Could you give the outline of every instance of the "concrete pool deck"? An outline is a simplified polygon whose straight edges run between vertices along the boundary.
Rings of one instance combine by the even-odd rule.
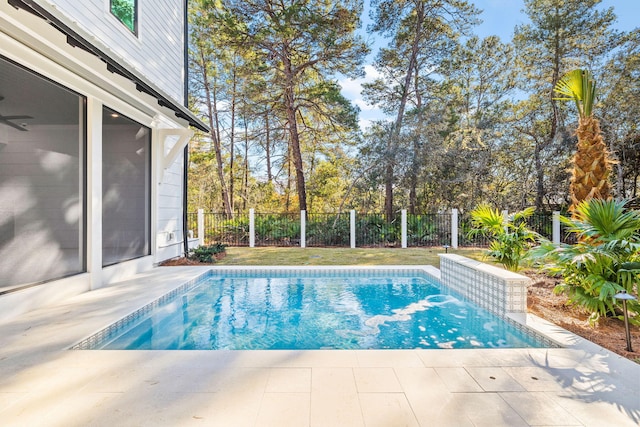
[[[531,315],[526,322],[566,347],[547,349],[242,351],[145,351],[67,350],[74,344],[207,270],[210,267],[161,267],[127,281],[69,299],[64,303],[42,308],[0,324],[0,423],[4,426],[142,426],[146,425],[267,426],[637,426],[640,422],[640,366]]]

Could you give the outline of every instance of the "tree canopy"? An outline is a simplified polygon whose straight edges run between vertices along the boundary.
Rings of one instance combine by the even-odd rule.
[[[533,205],[540,209],[568,209],[571,165],[579,116],[570,103],[558,102],[554,89],[565,73],[578,67],[589,71],[599,83],[594,110],[601,127],[603,140],[615,161],[609,180],[615,198],[636,198],[640,184],[640,134],[636,125],[640,103],[640,30],[625,32],[615,29],[615,10],[603,8],[600,1],[524,0],[525,23],[514,27],[511,41],[494,36],[479,38],[473,31],[482,16],[472,0],[371,0],[369,27],[360,27],[364,6],[361,1],[301,0],[199,0],[190,2],[190,97],[192,110],[211,123],[212,134],[199,134],[190,146],[189,209],[204,208],[232,215],[239,210],[335,212],[346,209],[385,212],[389,220],[401,209],[426,213],[456,208],[468,211],[483,201],[514,211]],[[378,77],[363,84],[363,100],[383,111],[386,116],[362,129],[358,125],[359,108],[345,97],[340,83],[364,75],[363,65],[369,60]],[[373,53],[364,39],[379,40]]]

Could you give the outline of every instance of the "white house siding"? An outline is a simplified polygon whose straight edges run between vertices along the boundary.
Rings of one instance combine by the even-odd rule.
[[[55,5],[57,9],[76,22],[78,26],[95,36],[99,41],[128,62],[134,68],[176,100],[182,102],[184,95],[184,34],[183,30],[184,0],[138,0],[138,35],[134,34],[109,11],[109,0],[52,0],[48,3]]]
[[[104,62],[81,49],[71,47],[62,33],[26,11],[14,8],[3,0],[0,4],[0,55],[65,87],[87,99],[87,240],[87,272],[0,296],[0,321],[40,306],[62,300],[76,294],[127,278],[165,259],[180,255],[182,248],[182,187],[183,157],[181,151],[166,168],[162,167],[162,153],[166,154],[175,141],[160,142],[159,129],[176,129],[184,132],[187,127],[186,121],[176,118],[172,111],[158,105],[157,99],[136,90],[135,83],[119,75],[108,72]],[[105,268],[102,267],[102,214],[102,105],[115,110],[152,130],[152,196],[151,255]],[[139,39],[129,33],[127,29],[108,12],[108,0],[56,1],[55,5],[58,12],[77,22],[78,28],[95,34],[102,44],[111,46],[116,53],[112,58],[125,57],[130,64],[121,64],[133,67],[171,97],[181,102],[183,89],[182,0],[140,0],[139,23]],[[12,228],[36,214],[59,218],[60,230],[63,235],[58,253],[63,253],[66,245],[73,247],[76,236],[65,232],[61,212],[48,212],[48,208],[41,212],[29,212],[19,220],[12,220]],[[2,172],[8,174],[15,170],[14,166],[3,165]],[[31,127],[32,131],[19,136],[35,136],[39,128]],[[4,221],[6,210],[0,205],[0,220]],[[163,38],[158,44],[150,42],[157,34]],[[166,232],[173,239],[163,240],[159,237]],[[72,176],[79,172],[76,166],[68,171]],[[18,197],[17,208],[26,202]],[[52,129],[40,129],[53,136]],[[69,199],[70,195],[61,194],[56,196]],[[170,13],[169,17],[163,17],[161,13]],[[25,168],[21,174],[30,174]]]
[[[182,214],[183,196],[183,184],[184,158],[182,154],[163,172],[158,189],[157,218],[157,245],[156,262],[160,262],[166,259],[173,258],[181,255],[183,248],[183,218]],[[165,146],[165,156],[168,152],[173,146],[176,141],[169,141]]]

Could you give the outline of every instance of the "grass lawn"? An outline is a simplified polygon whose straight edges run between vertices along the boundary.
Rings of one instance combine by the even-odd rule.
[[[289,266],[308,265],[312,266],[329,265],[431,265],[439,268],[439,253],[444,253],[444,249],[440,247],[428,248],[409,248],[405,249],[395,248],[331,248],[265,247],[254,248],[242,247],[230,247],[226,249],[227,256],[215,264],[218,265],[240,265],[251,266],[264,265]],[[449,252],[480,260],[484,260],[483,256],[484,250],[475,248],[450,250]]]

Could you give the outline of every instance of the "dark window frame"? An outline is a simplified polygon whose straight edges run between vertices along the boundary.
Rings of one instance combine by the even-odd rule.
[[[112,16],[113,16],[125,26],[130,32],[136,36],[138,36],[138,12],[139,8],[138,5],[138,0],[133,0],[133,7],[132,28],[128,25],[122,17],[117,15],[114,11],[114,2],[119,1],[127,1],[125,0],[109,0],[109,10]]]

